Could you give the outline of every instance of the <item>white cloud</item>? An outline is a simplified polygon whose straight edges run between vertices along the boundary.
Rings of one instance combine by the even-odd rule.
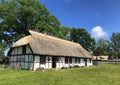
[[[103,38],[107,36],[107,32],[105,32],[101,26],[97,26],[93,27],[91,32],[93,33],[91,33],[94,38]]]

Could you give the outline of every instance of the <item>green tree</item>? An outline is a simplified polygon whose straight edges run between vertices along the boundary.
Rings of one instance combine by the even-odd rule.
[[[40,0],[1,0],[0,3],[0,42],[2,42],[1,45],[10,45],[21,37],[22,37],[29,34],[28,31],[30,29],[41,32],[45,32],[49,34],[50,35],[59,36],[63,36],[62,33],[58,33],[60,29],[60,23],[58,19],[55,16],[51,15],[44,5],[43,5],[38,1]],[[1,48],[0,51],[2,51]]]
[[[79,43],[81,45],[87,50],[90,52],[94,52],[96,43],[95,42],[94,38],[92,38],[88,32],[84,29],[77,28],[73,28],[71,31],[70,37],[72,41],[73,40],[75,42]]]
[[[101,38],[101,39],[98,40],[95,52],[96,54],[94,55],[100,55],[98,56],[103,55],[109,55],[109,48],[110,50],[109,45],[110,45],[108,40],[105,40]]]
[[[58,37],[68,40],[70,40],[70,36],[71,28],[66,26],[64,26],[60,27],[60,28],[59,32],[58,32],[60,36]]]
[[[112,33],[112,36],[110,37],[111,43],[111,48],[114,55],[113,54],[114,58],[120,58],[120,33],[119,32],[115,33],[116,32]]]

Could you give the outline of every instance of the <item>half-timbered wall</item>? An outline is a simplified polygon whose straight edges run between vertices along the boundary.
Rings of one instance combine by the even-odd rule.
[[[33,65],[33,56],[31,55],[23,55],[25,56],[20,55],[18,56],[11,56],[10,59],[10,65],[20,66],[22,70],[23,69],[31,69],[32,71],[32,65],[33,67],[32,63]]]
[[[92,63],[92,59],[87,59],[87,66],[92,66],[93,64]]]
[[[24,49],[26,53],[23,54],[23,47],[18,47],[14,48],[11,54],[10,59],[10,65],[20,66],[22,70],[23,69],[28,69],[32,70],[33,66],[33,57],[32,52],[29,46],[28,44],[25,48],[27,49]]]
[[[56,68],[59,68],[66,67],[65,62],[65,57],[60,57],[57,59],[59,59],[57,63],[56,64]]]
[[[73,58],[70,57],[66,57],[68,61],[65,60],[65,57],[54,57],[56,60],[54,61],[55,63],[55,68],[63,68],[63,67],[67,68],[77,66],[83,67],[84,66],[92,66],[92,60],[90,59],[86,59],[86,62],[84,58],[77,58],[73,57]],[[49,69],[53,68],[52,64],[53,64],[53,59],[52,61],[53,57],[52,56],[43,56],[46,58],[45,63],[41,63],[40,61],[40,57],[42,56],[35,56],[34,65],[34,70],[35,70],[40,67],[40,68]]]
[[[52,57],[51,56],[47,56],[46,59],[46,65],[44,67],[47,69],[51,69],[52,67]]]
[[[44,56],[45,58],[45,63],[41,63],[40,61],[42,60],[40,60],[42,56],[35,56],[34,63],[34,70],[38,69],[36,68],[40,68],[51,69],[52,67],[52,57],[50,56]]]
[[[40,67],[47,69],[49,69],[54,68],[53,65],[53,58],[57,59],[54,61],[55,65],[55,68],[59,68],[66,67],[66,68],[71,67],[78,66],[82,67],[80,66],[92,66],[92,60],[90,59],[81,58],[73,57],[58,57],[46,56],[37,55],[33,55],[31,50],[28,44],[27,46],[19,47],[14,48],[11,54],[10,59],[10,65],[14,65],[21,66],[22,69],[26,69],[35,70]],[[44,64],[41,60],[43,56],[43,58],[45,57],[45,60]]]

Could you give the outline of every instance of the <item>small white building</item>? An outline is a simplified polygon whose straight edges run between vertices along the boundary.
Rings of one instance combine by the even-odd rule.
[[[10,65],[17,65],[21,66],[22,69],[35,70],[40,67],[46,69],[59,68],[66,67],[83,66],[92,66],[92,57],[88,51],[87,51],[79,44],[69,41],[58,38],[44,34],[29,30],[30,35],[24,37],[17,41],[10,49],[8,53],[8,55],[10,58]]]

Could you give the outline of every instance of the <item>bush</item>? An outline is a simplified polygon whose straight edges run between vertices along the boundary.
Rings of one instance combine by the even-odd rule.
[[[81,67],[79,65],[75,65],[74,68]]]
[[[0,64],[10,65],[8,64],[10,64],[9,57],[4,57],[0,59]]]
[[[37,71],[42,71],[46,70],[42,67],[40,67],[35,70]]]
[[[10,67],[12,70],[21,70],[21,66],[17,65],[14,65]]]
[[[4,65],[0,65],[0,70],[11,70],[11,69],[10,65],[6,65],[2,64]]]

